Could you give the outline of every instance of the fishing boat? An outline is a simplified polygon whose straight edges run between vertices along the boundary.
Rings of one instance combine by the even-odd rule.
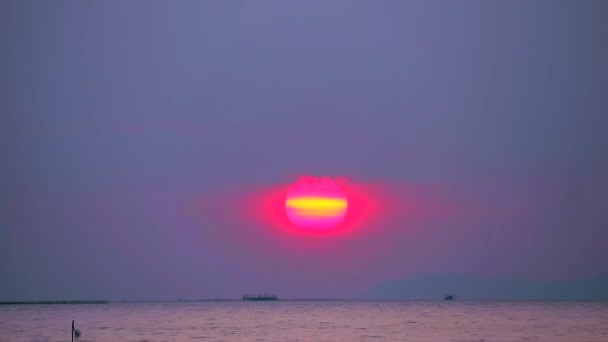
[[[446,295],[444,295],[443,299],[446,300],[454,300],[455,298],[455,296],[450,294]]]
[[[259,294],[257,295],[243,295],[242,299],[248,301],[267,301],[278,300],[278,299],[277,295],[273,294]]]

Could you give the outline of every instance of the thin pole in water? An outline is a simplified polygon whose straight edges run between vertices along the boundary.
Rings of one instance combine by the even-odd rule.
[[[72,342],[73,342],[75,336],[78,339],[80,337],[81,333],[79,330],[75,329],[74,324],[74,319],[72,322]]]

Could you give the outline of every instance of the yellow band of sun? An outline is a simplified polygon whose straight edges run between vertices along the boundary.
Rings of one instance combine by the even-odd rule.
[[[339,198],[315,197],[297,197],[295,198],[289,198],[286,203],[287,207],[293,209],[300,211],[323,212],[340,212],[346,210],[347,204],[346,200]]]

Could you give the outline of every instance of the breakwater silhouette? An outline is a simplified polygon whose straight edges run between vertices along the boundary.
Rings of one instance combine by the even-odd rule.
[[[45,301],[0,301],[0,305],[24,305],[33,304],[44,305],[65,304],[106,304],[110,302],[102,300],[65,300],[53,301],[47,300]]]

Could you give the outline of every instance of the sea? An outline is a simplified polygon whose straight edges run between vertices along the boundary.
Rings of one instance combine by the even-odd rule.
[[[381,341],[608,341],[608,302],[553,302],[429,301],[423,302],[405,301],[314,301],[281,300],[264,302],[222,301],[135,303],[24,305],[0,305],[0,341],[71,341],[71,322],[75,319],[75,327],[82,333],[76,341]]]

